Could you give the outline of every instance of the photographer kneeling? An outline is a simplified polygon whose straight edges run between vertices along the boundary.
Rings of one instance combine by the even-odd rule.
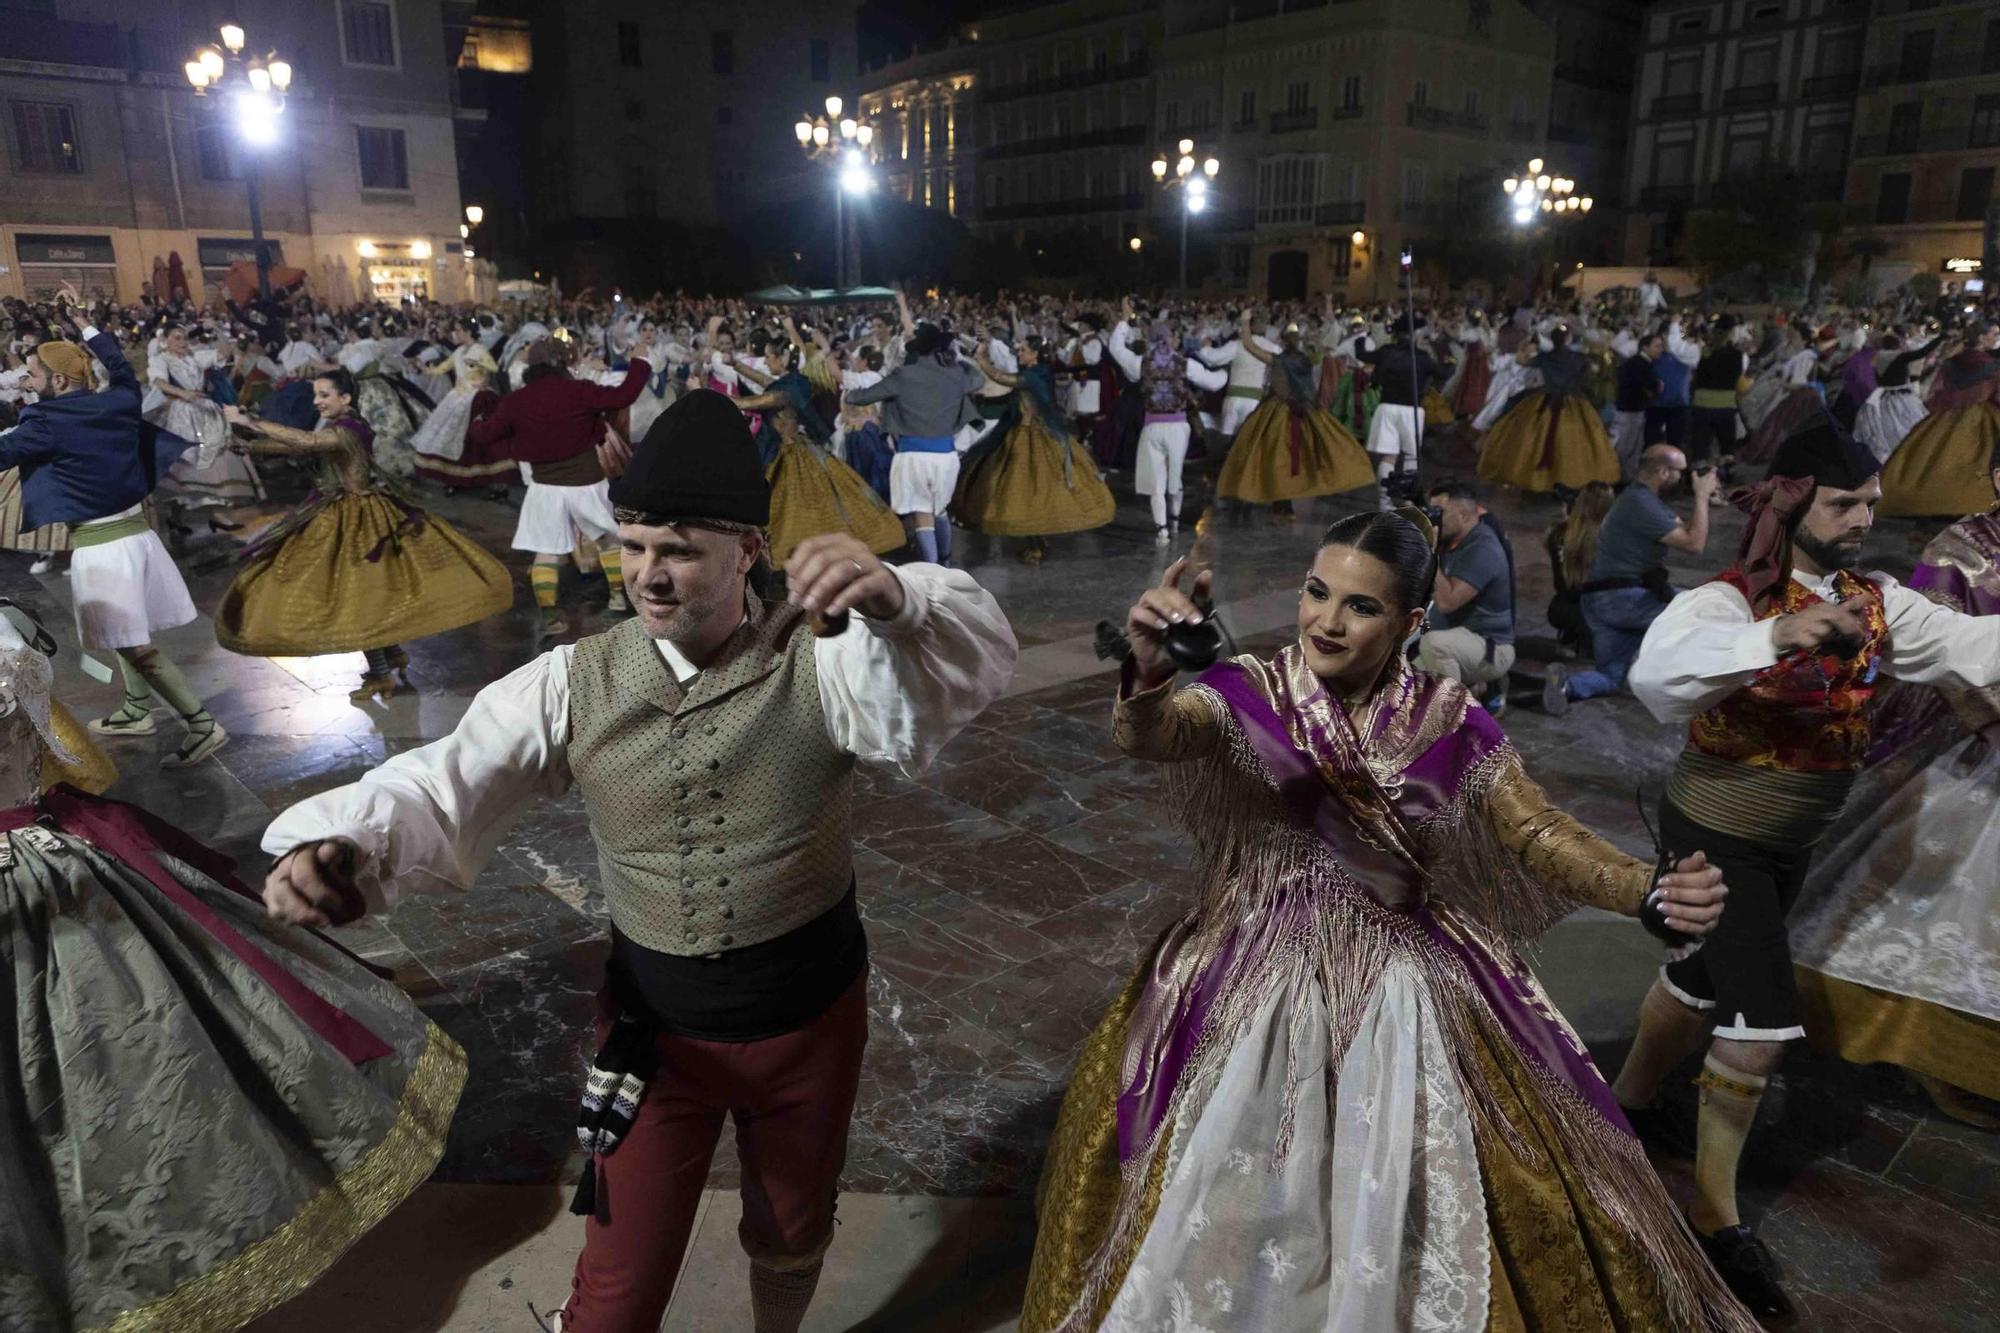
[[[1683,522],[1660,496],[1679,483],[1688,466],[1684,453],[1673,445],[1655,444],[1643,452],[1636,481],[1623,490],[1604,518],[1587,581],[1580,588],[1582,613],[1592,635],[1595,670],[1573,672],[1558,662],[1548,666],[1543,695],[1544,710],[1557,715],[1565,714],[1570,702],[1612,693],[1622,688],[1646,631],[1673,596],[1660,546],[1697,554],[1705,548],[1709,525],[1709,498],[1720,484],[1717,472],[1704,466],[1691,481],[1695,504],[1692,520]]]

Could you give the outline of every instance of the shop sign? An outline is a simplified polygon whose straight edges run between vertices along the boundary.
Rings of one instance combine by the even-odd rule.
[[[1942,272],[1959,275],[1979,273],[1983,270],[1983,259],[1978,257],[1947,257],[1942,262]]]
[[[238,261],[254,263],[256,259],[256,242],[250,238],[197,238],[198,265],[206,269],[226,268]],[[273,266],[283,264],[282,246],[279,241],[267,238],[263,243]]]
[[[16,236],[16,248],[19,261],[25,265],[113,265],[116,260],[110,236],[26,234]]]

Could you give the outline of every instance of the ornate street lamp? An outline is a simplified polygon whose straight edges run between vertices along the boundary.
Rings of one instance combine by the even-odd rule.
[[[826,97],[823,115],[803,114],[793,127],[797,143],[810,160],[826,163],[835,168],[836,232],[836,286],[844,290],[847,285],[847,244],[844,201],[847,194],[863,195],[874,190],[874,178],[868,167],[866,150],[873,144],[874,127],[858,116],[843,115],[844,103],[838,95]]]
[[[220,45],[202,46],[183,68],[196,97],[207,97],[211,89],[227,99],[238,136],[253,149],[277,142],[293,73],[291,65],[272,50],[261,56],[243,56],[247,36],[242,26],[230,21],[219,28]],[[263,234],[259,188],[259,174],[253,162],[245,176],[260,299],[270,298],[270,258]]]
[[[1178,287],[1184,290],[1187,285],[1187,233],[1189,216],[1204,211],[1207,207],[1210,183],[1220,172],[1220,160],[1211,156],[1198,162],[1194,154],[1196,145],[1192,139],[1182,138],[1176,145],[1177,158],[1170,164],[1167,155],[1162,153],[1150,164],[1154,180],[1164,189],[1180,190],[1181,210],[1179,272]]]

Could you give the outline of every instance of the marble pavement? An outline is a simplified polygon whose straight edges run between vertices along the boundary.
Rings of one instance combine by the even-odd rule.
[[[863,768],[856,789],[857,870],[871,942],[871,1038],[846,1178],[845,1226],[814,1328],[972,1329],[1007,1326],[1024,1272],[1036,1173],[1074,1050],[1148,942],[1189,903],[1188,850],[1163,809],[1158,775],[1120,756],[1109,743],[1110,668],[1090,654],[1093,624],[1117,616],[1167,558],[1152,545],[1142,505],[1123,495],[1118,522],[1096,534],[1052,540],[1046,565],[1028,569],[999,544],[961,534],[958,559],[1001,599],[1025,648],[1014,687],[917,780]],[[576,1230],[561,1189],[578,1170],[570,1128],[606,938],[586,817],[574,797],[532,810],[509,834],[474,892],[414,895],[391,916],[344,932],[350,946],[384,967],[469,1051],[472,1074],[437,1181],[315,1292],[265,1322],[273,1329],[533,1328],[527,1309],[560,1303]],[[2000,1140],[1941,1119],[1889,1069],[1853,1069],[1801,1050],[1783,1075],[1749,1154],[1747,1203],[1790,1268],[1814,1329],[1941,1333],[2000,1324]],[[114,745],[123,776],[113,794],[145,805],[262,872],[256,836],[274,811],[448,731],[478,688],[533,652],[524,565],[505,550],[514,510],[482,499],[437,508],[514,564],[522,588],[513,614],[410,646],[416,693],[362,708],[346,700],[360,657],[248,660],[217,649],[208,619],[162,637],[235,739],[214,761],[177,776],[156,769],[179,729]],[[1645,850],[1633,789],[1654,795],[1678,744],[1628,698],[1579,705],[1560,723],[1537,711],[1539,669],[1557,651],[1542,614],[1550,581],[1539,535],[1555,514],[1549,500],[1495,497],[1519,559],[1523,650],[1506,727],[1534,773],[1565,807],[1633,850]],[[1221,514],[1213,526],[1222,617],[1247,649],[1271,649],[1287,638],[1296,584],[1323,525],[1371,496],[1304,504],[1293,527],[1259,514]],[[1656,955],[1631,923],[1584,911],[1552,931],[1535,957],[1557,1000],[1608,1068],[1615,1068]],[[668,1328],[729,1329],[743,1304],[741,1261],[733,1246],[735,1165],[725,1137],[697,1255]],[[71,647],[65,579],[27,576],[25,559],[0,569],[0,592],[41,608]],[[72,654],[59,665],[58,693],[83,717],[115,707],[116,690],[79,675]],[[429,1257],[386,1300],[364,1256],[405,1253],[416,1237]],[[1705,560],[1673,560],[1683,585],[1726,563],[1739,525],[1723,510]],[[1904,573],[1923,533],[1884,523],[1870,560]],[[191,575],[198,605],[213,608],[230,571],[218,565]]]

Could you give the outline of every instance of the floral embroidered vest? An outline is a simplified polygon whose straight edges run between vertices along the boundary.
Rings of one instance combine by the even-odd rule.
[[[1748,766],[1802,772],[1854,772],[1862,767],[1870,744],[1870,726],[1865,707],[1877,688],[1879,659],[1887,643],[1887,621],[1881,589],[1874,582],[1841,570],[1833,578],[1841,602],[1860,606],[1865,621],[1865,645],[1853,656],[1788,654],[1690,723],[1691,747],[1714,758]],[[1759,620],[1799,612],[1823,600],[1797,582],[1788,578],[1781,603],[1775,603]],[[1747,595],[1747,586],[1739,570],[1731,568],[1716,579]]]
[[[1150,415],[1182,414],[1188,409],[1190,399],[1186,386],[1182,353],[1169,339],[1159,339],[1156,346],[1150,346],[1141,368],[1141,377],[1146,413]]]

